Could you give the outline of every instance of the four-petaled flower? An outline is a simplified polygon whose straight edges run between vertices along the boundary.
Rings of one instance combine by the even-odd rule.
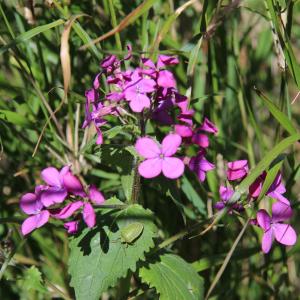
[[[171,179],[175,179],[179,177],[183,174],[184,170],[184,165],[182,161],[178,158],[172,157],[176,152],[182,141],[181,137],[177,134],[168,134],[163,140],[161,145],[156,142],[152,139],[148,137],[143,137],[138,139],[136,143],[135,148],[139,155],[146,158],[139,166],[138,170],[140,175],[146,178],[152,178],[158,176],[162,172],[164,176]]]
[[[266,210],[262,209],[257,212],[257,217],[256,217],[258,225],[265,231],[262,238],[262,251],[267,254],[270,251],[274,238],[280,243],[284,245],[295,245],[297,238],[297,236],[293,228],[288,224],[281,223],[288,219],[292,216],[292,210],[290,206],[280,201],[278,201],[272,205],[272,217],[268,214]]]

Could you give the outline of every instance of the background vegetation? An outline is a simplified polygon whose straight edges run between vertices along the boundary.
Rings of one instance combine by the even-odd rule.
[[[53,222],[24,239],[19,232],[19,223],[23,217],[19,209],[19,197],[38,184],[39,172],[47,165],[61,166],[70,163],[90,183],[95,183],[108,198],[115,195],[123,202],[126,198],[126,185],[120,161],[126,159],[126,154],[112,151],[112,147],[124,138],[117,128],[107,127],[109,139],[102,148],[94,145],[94,132],[81,129],[84,116],[84,93],[99,70],[99,62],[108,52],[124,56],[127,44],[131,44],[135,58],[142,53],[155,56],[160,53],[179,55],[180,63],[175,70],[180,91],[190,97],[196,113],[195,118],[199,123],[205,114],[219,127],[219,135],[211,141],[209,160],[217,164],[216,170],[210,173],[206,182],[202,185],[193,174],[186,174],[177,195],[169,195],[164,188],[168,184],[154,181],[143,190],[140,203],[154,212],[161,240],[165,240],[196,222],[206,223],[213,213],[213,203],[219,200],[218,188],[224,177],[224,161],[248,159],[252,168],[284,138],[291,134],[296,134],[300,118],[300,101],[297,97],[300,89],[299,49],[300,45],[300,2],[291,0],[222,0],[181,1],[177,0],[148,0],[142,5],[140,0],[66,1],[24,1],[1,1],[0,12],[0,162],[0,229],[1,241],[0,262],[2,266],[0,291],[1,299],[73,299],[74,295],[68,272],[69,246],[68,236],[62,227]],[[221,278],[215,276],[245,223],[245,219],[228,216],[205,235],[192,238],[186,236],[167,246],[168,250],[180,255],[203,277],[205,293],[216,278],[217,282],[210,299],[297,299],[300,291],[299,261],[300,240],[291,250],[277,245],[272,253],[264,257],[260,249],[260,232],[252,227],[248,228],[235,250]],[[287,190],[286,196],[293,203],[294,211],[293,225],[298,232],[300,228],[298,207],[300,198],[299,143],[295,143],[284,157],[282,168]],[[156,291],[135,278],[130,291],[124,278],[102,295],[102,299],[119,299],[134,297],[142,299],[154,299],[158,297]],[[60,56],[61,43],[68,44],[71,67],[71,80],[67,101],[64,95],[64,81],[68,56]],[[79,48],[101,35],[104,40],[84,49]],[[73,23],[68,37],[64,25],[71,19]],[[111,35],[102,36],[120,24]]]

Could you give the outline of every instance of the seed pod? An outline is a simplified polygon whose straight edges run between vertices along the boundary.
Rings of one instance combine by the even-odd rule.
[[[143,231],[144,227],[145,226],[141,223],[137,222],[134,222],[121,229],[121,241],[122,243],[131,244],[137,239],[139,238]]]

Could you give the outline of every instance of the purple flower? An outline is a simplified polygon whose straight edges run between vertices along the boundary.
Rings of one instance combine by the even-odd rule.
[[[161,145],[156,142],[150,138],[146,137],[139,138],[136,143],[135,147],[138,154],[147,159],[139,165],[139,171],[140,175],[146,178],[152,178],[158,176],[162,172],[164,176],[171,179],[175,179],[179,177],[183,174],[184,170],[184,165],[182,161],[178,158],[172,157],[176,152],[182,141],[181,137],[177,134],[168,134],[163,140]]]
[[[278,173],[274,181],[266,194],[268,196],[278,200],[288,205],[290,205],[290,204],[289,200],[282,195],[283,194],[286,192],[285,186],[283,185],[281,181],[282,177],[281,173]]]
[[[257,198],[259,195],[261,191],[267,173],[265,171],[250,185],[249,190],[249,195],[254,198]]]
[[[244,178],[247,174],[249,170],[248,165],[248,161],[246,160],[236,160],[238,161],[228,162],[227,167],[228,165],[227,176],[228,180],[232,181],[235,180]]]
[[[200,133],[193,133],[191,140],[193,144],[194,144],[198,145],[203,148],[207,148],[209,145],[209,141],[208,137],[204,134]]]
[[[56,168],[53,167],[49,167],[45,169],[41,172],[41,176],[43,180],[47,183],[48,186],[40,186],[41,192],[40,197],[41,203],[46,207],[52,206],[51,205],[63,202],[66,198],[68,194],[67,190],[64,184],[64,177],[69,171],[69,166],[64,166],[59,172]]]
[[[203,131],[205,131],[211,133],[216,134],[218,133],[218,129],[211,121],[206,118],[204,118],[204,121],[202,125],[201,125],[199,129]]]
[[[186,125],[175,125],[174,128],[176,133],[180,135],[181,137],[186,138],[192,137],[193,133],[193,131],[191,127]]]
[[[64,225],[64,227],[70,235],[71,234],[76,234],[78,230],[79,223],[80,222],[76,220],[74,221],[66,222]]]
[[[288,219],[292,216],[292,211],[291,206],[284,204],[281,200],[272,205],[272,217],[270,217],[266,210],[262,209],[258,211],[257,216],[257,222],[260,227],[264,230],[262,241],[262,251],[267,254],[270,250],[275,237],[276,241],[284,245],[293,245],[296,243],[297,237],[296,233],[292,227],[288,224],[281,223]]]
[[[130,82],[126,84],[124,92],[125,97],[128,102],[129,100],[129,105],[133,112],[140,112],[145,108],[150,108],[150,99],[147,93],[151,93],[155,90],[155,86],[156,84],[154,80],[141,77],[138,71],[136,70],[132,75],[131,80]]]
[[[35,193],[27,193],[21,197],[20,202],[20,206],[23,212],[31,216],[27,218],[26,218],[22,224],[21,227],[21,231],[23,235],[26,235],[33,231],[34,229],[39,228],[46,224],[49,220],[50,214],[47,210],[43,210],[43,205],[40,198],[40,189],[37,189]]]
[[[205,159],[204,154],[205,156],[205,151],[201,150],[197,155],[197,156],[191,158],[189,164],[189,166],[190,170],[194,171],[198,177],[201,182],[202,182],[205,180],[206,176],[206,172],[207,172],[215,168],[214,164],[211,163]]]

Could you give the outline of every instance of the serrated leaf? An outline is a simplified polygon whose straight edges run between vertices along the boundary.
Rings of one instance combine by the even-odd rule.
[[[156,289],[157,293],[160,294],[159,300],[180,300],[185,299],[194,300],[200,300],[204,298],[204,285],[203,278],[199,276],[192,266],[178,256],[173,254],[162,254],[156,261],[152,262],[140,269],[139,274],[143,282]]]
[[[129,207],[121,211],[107,210],[99,218],[97,227],[91,230],[86,229],[78,236],[71,239],[70,246],[69,272],[71,275],[71,286],[74,287],[77,300],[85,299],[94,300],[98,300],[102,293],[106,291],[108,288],[116,285],[119,279],[125,277],[129,270],[135,271],[137,262],[145,259],[144,254],[150,250],[154,245],[153,239],[156,235],[157,229],[153,222],[153,215],[151,211],[144,209],[138,204],[129,206]],[[121,238],[121,229],[134,222],[138,222],[143,224],[144,228],[140,236],[131,244],[123,244]],[[124,204],[115,199],[114,201],[106,201],[106,204]]]

